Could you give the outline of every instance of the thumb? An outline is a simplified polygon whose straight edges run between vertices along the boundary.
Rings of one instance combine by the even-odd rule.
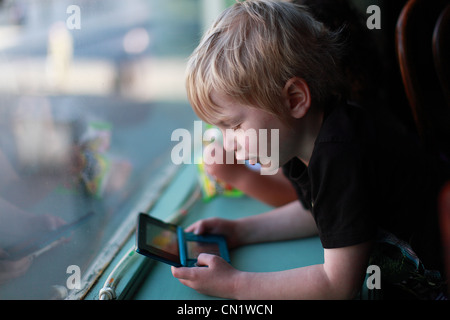
[[[198,256],[196,265],[202,267],[206,267],[211,266],[212,263],[216,256],[216,255],[204,253],[202,253]]]

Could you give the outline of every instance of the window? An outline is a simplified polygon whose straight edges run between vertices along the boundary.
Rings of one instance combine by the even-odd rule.
[[[130,232],[130,218],[149,205],[170,179],[174,170],[170,162],[171,134],[177,128],[191,128],[195,117],[186,99],[184,84],[184,71],[187,58],[197,44],[209,13],[204,9],[215,10],[214,6],[221,8],[221,1],[179,0],[162,1],[158,0],[42,0],[0,1],[0,131],[0,299],[48,299],[64,297],[69,273],[79,270],[84,277],[94,263],[107,263]],[[36,256],[30,260],[30,251]]]

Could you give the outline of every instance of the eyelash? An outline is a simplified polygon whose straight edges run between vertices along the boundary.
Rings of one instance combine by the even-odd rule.
[[[233,127],[232,126],[232,130],[236,130],[240,128],[241,124],[239,124]]]

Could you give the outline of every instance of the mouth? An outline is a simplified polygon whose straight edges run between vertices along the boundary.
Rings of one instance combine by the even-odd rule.
[[[258,163],[258,159],[255,157],[247,159],[248,163],[251,165],[256,165]]]
[[[257,156],[252,156],[254,157],[249,156],[251,157],[246,157],[245,160],[246,164],[250,166],[249,168],[256,170],[260,170],[261,174],[268,175],[272,175],[278,172],[278,166],[274,166],[274,162],[272,161],[263,161],[267,159],[261,159]]]
[[[270,161],[266,161],[269,159],[260,159],[260,157],[256,154],[252,154],[245,156],[241,156],[240,158],[236,152],[235,157],[236,155],[236,160],[240,161],[244,161],[248,164],[254,166],[258,164],[262,167],[270,167],[272,162]]]
[[[247,154],[244,152],[240,151],[236,151],[235,154],[235,159],[238,161],[246,162],[247,163],[253,165],[257,164],[259,159],[257,154]]]
[[[261,168],[271,168],[272,164],[272,161],[266,161],[269,159],[261,159],[257,156],[253,156],[255,157],[249,157],[246,160],[248,163],[249,164],[254,166],[255,165],[259,164]]]

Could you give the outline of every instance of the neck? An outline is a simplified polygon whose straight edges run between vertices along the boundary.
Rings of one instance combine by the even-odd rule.
[[[299,134],[300,139],[299,140],[299,147],[297,150],[296,156],[307,166],[308,166],[314,149],[315,143],[321,128],[323,121],[324,113],[321,111],[316,111],[310,110],[307,115],[303,118],[298,121],[300,122],[297,126],[301,132]]]

